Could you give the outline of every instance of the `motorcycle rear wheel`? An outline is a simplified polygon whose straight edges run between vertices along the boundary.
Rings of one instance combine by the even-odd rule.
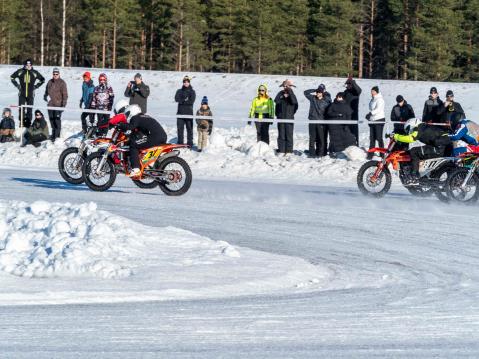
[[[371,178],[374,174],[380,162],[375,160],[371,160],[362,165],[362,166],[358,172],[357,179],[357,184],[360,191],[365,195],[374,197],[378,198],[382,197],[387,193],[388,193],[391,187],[392,179],[391,173],[387,167],[384,167],[382,172],[376,181],[372,183]]]
[[[189,189],[191,185],[192,181],[192,173],[190,168],[188,164],[185,160],[181,158],[176,156],[167,158],[159,163],[158,170],[171,174],[167,176],[172,178],[171,180],[163,181],[159,183],[160,190],[164,193],[169,196],[179,196],[185,194]]]
[[[479,176],[475,172],[471,177],[464,188],[461,188],[461,186],[469,172],[469,169],[461,168],[454,171],[449,177],[446,184],[446,191],[449,198],[453,201],[468,204],[472,204],[476,202],[479,198]]]
[[[87,186],[94,191],[106,191],[112,186],[115,181],[116,177],[116,173],[115,168],[113,162],[109,159],[106,160],[100,172],[101,173],[97,173],[97,168],[101,161],[103,156],[103,152],[94,152],[87,157],[83,165],[83,177]]]

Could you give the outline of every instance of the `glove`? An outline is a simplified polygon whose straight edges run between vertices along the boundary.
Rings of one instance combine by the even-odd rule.
[[[80,109],[81,107],[82,109],[83,99],[81,99],[79,105]]]
[[[372,116],[371,113],[369,113],[364,117],[368,120],[370,120],[371,116]]]
[[[48,102],[48,96],[46,93],[43,98],[45,102]]]
[[[123,123],[118,123],[117,125],[118,129],[119,129],[123,132],[127,131],[128,129],[128,124],[126,123],[121,122]]]

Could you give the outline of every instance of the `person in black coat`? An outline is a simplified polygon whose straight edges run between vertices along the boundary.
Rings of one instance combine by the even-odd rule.
[[[436,86],[430,89],[430,94],[429,98],[425,102],[423,111],[422,122],[441,122],[441,115],[439,112],[443,104],[442,100],[439,97]]]
[[[310,102],[310,106],[308,120],[315,120],[324,121],[327,109],[331,103],[330,97],[325,97],[323,89],[320,85],[316,90],[312,89],[304,91],[304,95]],[[309,157],[321,157],[327,154],[327,124],[309,124]]]
[[[461,120],[466,118],[465,113],[460,103],[454,101],[454,94],[452,90],[448,90],[446,94],[446,101],[444,101],[443,106],[439,107],[438,113],[441,117],[441,122],[446,123],[450,123],[453,119],[457,119]]]
[[[350,146],[355,145],[355,137],[350,131],[348,124],[332,124],[328,126],[330,139],[329,150],[330,153],[340,152]],[[344,93],[340,92],[336,96],[335,100],[329,107],[327,111],[327,116],[328,120],[343,121],[350,121],[353,112],[349,104],[344,99]]]
[[[275,98],[275,103],[276,105],[275,112],[277,119],[288,119],[293,120],[298,107],[298,101],[292,89],[294,86],[291,80],[285,80],[282,84],[283,90],[279,92]],[[278,153],[282,153],[285,154],[293,152],[293,145],[294,123],[278,123]]]
[[[2,117],[0,123],[0,143],[8,142],[12,142],[15,141],[14,135],[15,131],[15,122],[11,112],[11,108],[4,108],[2,115]]]
[[[24,66],[16,71],[11,76],[11,81],[19,91],[19,105],[34,105],[34,91],[43,85],[45,79],[37,70],[33,69],[32,61],[28,59],[24,62]],[[32,108],[25,108],[23,112],[23,124],[26,128],[30,127],[32,119]],[[21,111],[19,115],[20,120],[22,118]]]
[[[404,129],[404,123],[408,120],[416,117],[413,109],[411,105],[407,103],[402,95],[397,95],[396,100],[397,104],[393,108],[391,112],[391,120],[394,124],[394,133],[405,134]]]
[[[359,102],[359,98],[362,90],[353,78],[349,76],[345,83],[346,89],[344,92],[344,100],[348,103],[352,110],[351,120],[355,121],[359,120],[358,112]],[[354,135],[355,139],[356,145],[358,145],[359,137],[359,124],[350,124],[349,126],[350,132]]]
[[[147,99],[150,93],[150,88],[142,81],[142,77],[140,73],[137,73],[134,78],[134,81],[128,82],[127,87],[124,93],[125,97],[130,97],[129,105],[135,104],[139,105],[142,110],[142,114],[147,112]]]
[[[193,106],[196,98],[196,94],[191,85],[191,80],[187,75],[183,79],[183,85],[181,89],[177,90],[175,97],[175,101],[178,105],[177,115],[193,115]],[[178,118],[177,120],[178,144],[184,144],[184,130],[186,126],[187,138],[187,145],[193,146],[193,118]]]

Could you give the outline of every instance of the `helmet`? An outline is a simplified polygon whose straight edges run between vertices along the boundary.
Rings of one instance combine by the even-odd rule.
[[[107,81],[107,77],[105,73],[101,73],[99,76],[99,81],[105,80],[104,81],[106,82]]]
[[[130,105],[125,109],[124,113],[127,119],[127,121],[129,124],[132,117],[141,113],[142,113],[141,109],[139,105],[133,104],[134,105]]]
[[[124,113],[126,109],[129,105],[129,101],[125,99],[120,99],[122,100],[117,101],[114,107],[114,112],[115,114]]]
[[[422,123],[421,119],[416,118],[412,118],[407,121],[404,126],[405,131],[410,134],[411,133],[412,133],[417,126]]]
[[[450,126],[453,131],[458,125],[465,117],[463,113],[457,112],[452,114],[450,121]]]

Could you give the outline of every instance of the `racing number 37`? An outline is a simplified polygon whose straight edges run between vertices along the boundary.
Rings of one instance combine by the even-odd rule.
[[[158,157],[161,153],[162,149],[161,148],[157,148],[147,152],[144,156],[142,160],[142,162],[147,162]]]

